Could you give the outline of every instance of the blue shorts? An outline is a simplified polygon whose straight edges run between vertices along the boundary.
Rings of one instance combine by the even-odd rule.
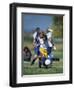
[[[50,55],[52,51],[52,47],[47,47],[48,55]]]
[[[40,51],[39,50],[40,46],[38,46],[34,48],[34,50],[37,55],[40,55]]]

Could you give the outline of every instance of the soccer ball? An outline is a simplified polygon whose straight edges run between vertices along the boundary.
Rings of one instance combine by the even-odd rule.
[[[45,61],[45,65],[50,65],[51,64],[51,60],[50,59],[46,59]]]

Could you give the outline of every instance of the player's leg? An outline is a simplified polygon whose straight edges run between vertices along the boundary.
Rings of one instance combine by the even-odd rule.
[[[49,68],[48,67],[45,63],[46,58],[44,57],[42,57],[42,63],[45,68]]]
[[[39,60],[39,68],[41,68],[42,64],[42,62],[40,58]]]
[[[31,62],[31,64],[32,66],[35,62],[37,58],[37,55],[35,55]]]
[[[31,65],[33,65],[37,59],[39,55],[39,47],[40,46],[34,48],[35,55],[36,54],[33,59],[31,63]]]

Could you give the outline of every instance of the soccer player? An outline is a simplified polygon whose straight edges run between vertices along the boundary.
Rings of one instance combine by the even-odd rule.
[[[48,44],[47,48],[48,50],[48,54],[51,54],[52,50],[52,47],[55,51],[56,49],[56,47],[55,47],[53,42],[52,35],[53,30],[52,29],[48,29],[47,32],[46,36],[47,35]]]
[[[47,45],[48,57],[51,58],[51,62],[54,60],[59,61],[59,58],[54,58],[52,54],[52,49],[56,50],[56,48],[53,41],[52,36],[53,30],[52,29],[48,29],[47,32],[46,36],[47,34]]]
[[[31,63],[32,66],[40,54],[39,50],[40,44],[39,39],[40,29],[41,28],[37,27],[33,35],[33,43],[35,55]]]
[[[45,65],[45,61],[48,56],[46,44],[45,45],[46,40],[46,36],[44,32],[41,32],[40,35],[40,39],[39,37],[40,42],[40,46],[39,50],[40,52],[41,60],[39,60],[39,65],[40,69],[42,64],[46,67],[48,66]]]

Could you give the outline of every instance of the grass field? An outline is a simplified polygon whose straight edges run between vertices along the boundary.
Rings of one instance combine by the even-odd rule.
[[[63,63],[61,59],[58,63],[58,61],[54,62],[53,63],[51,69],[50,67],[46,69],[46,68],[43,67],[41,68],[38,67],[38,63],[36,62],[32,67],[29,62],[25,63],[24,62],[23,69],[23,74],[26,75],[31,75],[35,74],[33,75],[38,74],[52,74],[63,73]]]
[[[22,70],[22,74],[25,75],[29,75],[42,74],[52,74],[63,73],[63,45],[61,40],[61,42],[57,41],[59,42],[55,42],[55,45],[57,49],[56,51],[53,51],[54,56],[60,59],[60,61],[54,61],[51,68],[50,67],[46,69],[47,68],[41,67],[43,68],[39,68],[38,63],[38,59],[35,63],[35,64],[31,66],[31,62],[26,62],[23,60]],[[34,55],[33,45],[32,44],[32,40],[24,40],[23,47],[26,46],[28,46],[30,49],[33,55]],[[28,38],[29,38],[29,37],[28,36]]]

